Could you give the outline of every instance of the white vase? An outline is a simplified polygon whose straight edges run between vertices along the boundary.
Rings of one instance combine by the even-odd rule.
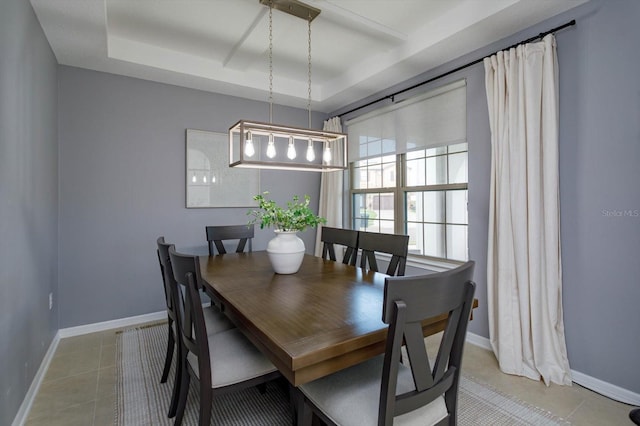
[[[267,248],[267,252],[273,268],[276,273],[281,274],[292,274],[297,272],[300,267],[304,257],[305,249],[304,242],[297,236],[296,231],[285,231],[275,230],[276,237],[269,241]]]

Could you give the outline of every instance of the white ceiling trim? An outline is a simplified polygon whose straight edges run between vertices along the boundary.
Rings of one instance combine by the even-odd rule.
[[[79,67],[264,101],[268,101],[268,9],[256,0],[214,0],[216,16],[197,16],[200,3],[212,10],[212,3],[187,0],[177,3],[169,0],[128,3],[123,0],[30,0],[59,64]],[[305,0],[323,11],[312,25],[312,109],[324,112],[333,111],[512,34],[589,0],[448,0],[445,4],[438,0],[337,0]],[[273,81],[274,103],[303,108],[307,107],[306,40],[307,25],[298,18],[274,10],[274,76]],[[208,38],[222,36],[224,40],[210,39],[217,48],[207,53]],[[108,22],[110,4],[118,11],[112,17],[120,22]],[[227,22],[230,16],[240,17],[243,23]],[[190,36],[195,44],[180,49],[181,43],[189,43]],[[209,28],[208,19],[215,20],[217,27]],[[175,5],[185,5],[184,17],[180,16],[181,8]],[[198,28],[191,32],[190,18]],[[162,26],[170,21],[170,31]],[[331,53],[334,46],[339,57]],[[175,33],[179,39],[169,38]]]

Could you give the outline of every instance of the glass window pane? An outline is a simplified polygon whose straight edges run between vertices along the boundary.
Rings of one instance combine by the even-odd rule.
[[[406,234],[409,235],[409,239],[408,252],[414,254],[423,254],[423,230],[422,225],[412,222],[408,222],[406,225]]]
[[[396,141],[392,139],[383,139],[382,142],[382,153],[395,153],[396,151]]]
[[[381,220],[380,219],[379,224],[380,227],[378,232],[392,234],[394,233],[394,223],[393,221],[385,220]]]
[[[438,156],[434,157],[427,158],[426,163],[426,184],[428,185],[447,184],[447,156]]]
[[[438,257],[445,257],[445,226],[440,224],[423,224],[424,234],[424,255]]]
[[[408,192],[405,197],[405,201],[406,221],[422,221],[422,217],[423,201],[422,202],[423,192]],[[420,212],[420,215],[417,213]]]
[[[379,232],[379,220],[369,218],[367,222],[365,227],[360,229],[360,230],[370,232]]]
[[[445,191],[428,191],[424,193],[424,209],[422,213],[424,222],[430,222],[445,223]]]
[[[467,235],[468,225],[447,225],[447,258],[457,260],[466,261],[468,257],[468,244]]]
[[[363,188],[363,185],[366,185],[366,171],[359,167],[354,167],[353,170],[353,188],[355,189],[359,189]]]
[[[382,181],[383,177],[382,172],[382,164],[377,165],[368,167],[369,172],[368,179],[368,188],[380,188],[384,186]]]
[[[446,223],[464,224],[468,224],[467,207],[467,190],[457,190],[453,191],[446,191]]]
[[[361,136],[360,139],[359,150],[359,154],[360,158],[366,158],[368,155],[368,145],[366,141],[366,136]]]
[[[353,229],[362,230],[366,229],[366,219],[364,216],[365,211],[364,207],[365,203],[365,198],[364,194],[354,194],[352,200],[352,212],[353,216],[352,221]]]
[[[377,194],[374,205],[377,216],[380,219],[393,221],[395,216],[394,213],[394,195],[391,193],[380,193],[382,194]]]
[[[467,160],[468,156],[466,152],[461,153],[453,154],[448,155],[449,159],[449,183],[468,183],[467,168]]]
[[[424,157],[423,159],[409,160],[406,161],[406,180],[407,186],[420,186],[425,185],[425,162]]]
[[[368,155],[371,156],[380,156],[382,153],[382,144],[380,139],[372,139],[374,140],[369,140],[368,147]]]
[[[382,166],[382,179],[381,186],[386,188],[391,187],[396,187],[396,166],[395,162],[392,163],[384,163]]]

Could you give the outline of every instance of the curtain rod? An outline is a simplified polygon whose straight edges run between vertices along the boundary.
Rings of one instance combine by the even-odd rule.
[[[576,24],[575,19],[564,24],[547,31],[541,33],[535,36],[514,44],[506,48],[501,49],[483,57],[470,62],[422,82],[416,84],[409,87],[367,103],[358,107],[352,109],[338,115],[339,118],[387,99],[391,99],[394,103],[394,97],[398,95],[414,89],[421,86],[442,78],[483,61],[485,57],[489,57],[501,51],[508,50],[521,44],[525,44],[543,38],[547,35],[558,31]]]

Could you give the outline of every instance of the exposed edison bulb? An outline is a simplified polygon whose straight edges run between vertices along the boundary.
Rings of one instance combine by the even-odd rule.
[[[196,183],[197,181],[196,175],[194,171],[191,181],[193,182],[191,183]]]
[[[212,174],[211,183],[215,183],[216,181],[216,177],[213,175]]]
[[[269,140],[266,152],[266,154],[268,158],[274,158],[276,155],[276,151],[274,143],[274,138],[273,134],[269,134]]]
[[[295,159],[297,155],[294,144],[294,139],[291,135],[289,138],[289,142],[287,152],[287,157],[291,160]]]
[[[250,131],[248,131],[247,134],[245,142],[244,154],[248,157],[252,157],[255,153],[254,145],[252,139],[252,135]]]
[[[203,183],[205,183],[206,185],[207,181],[207,177],[205,174],[203,177]]]
[[[323,161],[326,163],[330,163],[332,159],[332,156],[330,147],[328,143],[327,142],[323,153]]]
[[[313,146],[313,142],[311,138],[310,137],[308,144],[306,155],[306,157],[307,161],[312,162],[315,160],[315,152]]]

